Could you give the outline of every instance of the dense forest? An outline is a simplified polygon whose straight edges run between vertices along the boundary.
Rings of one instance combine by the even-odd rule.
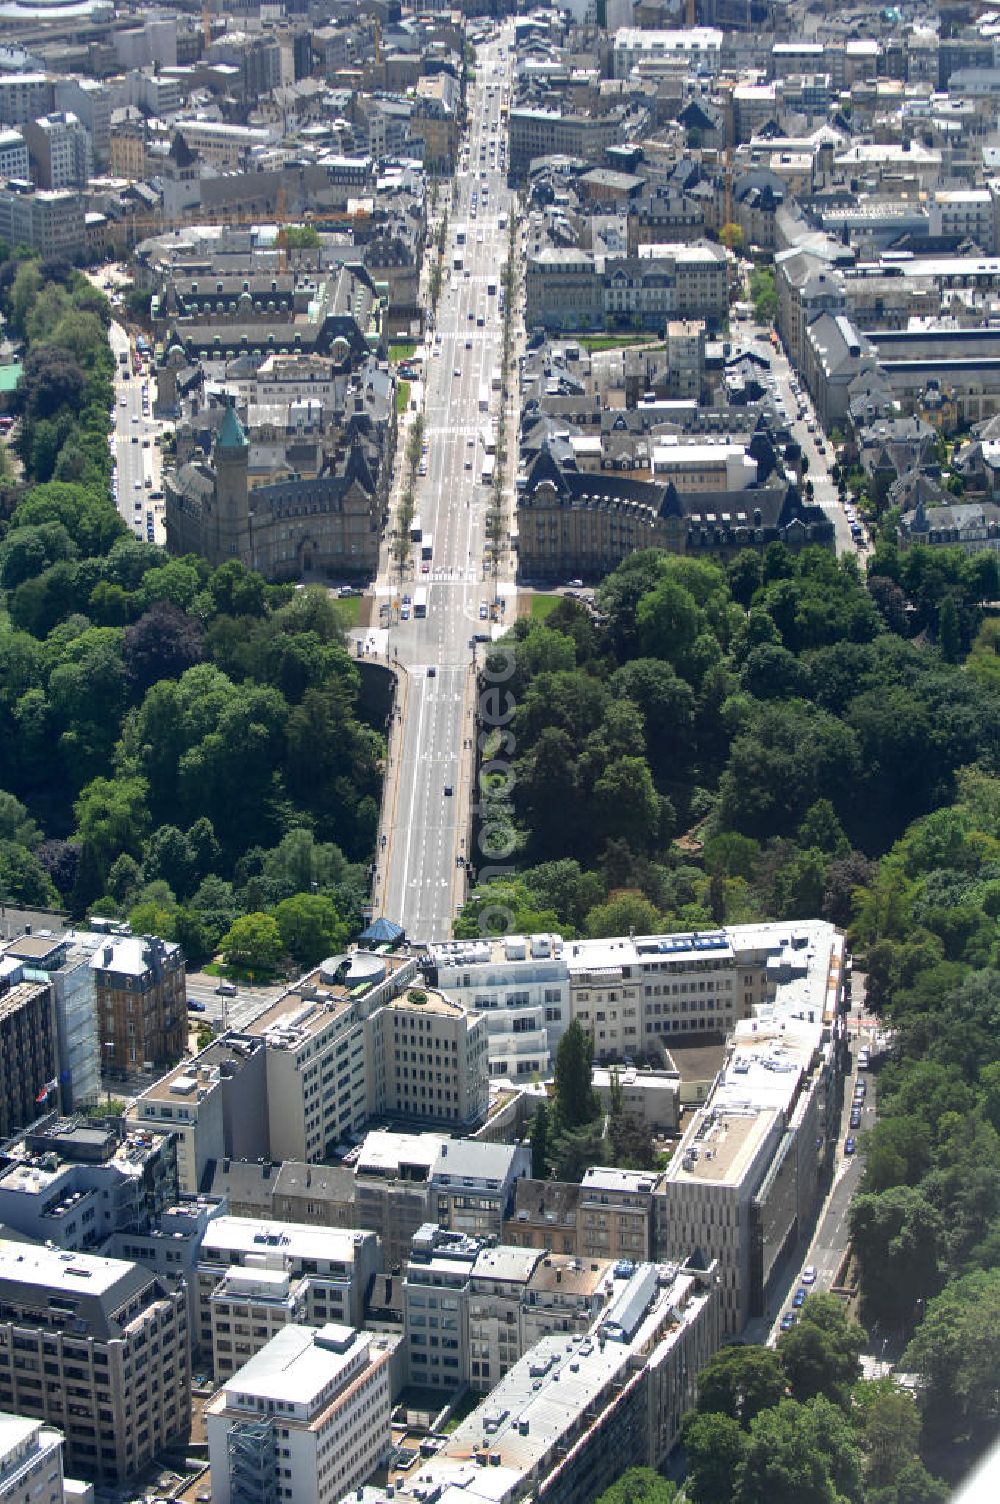
[[[596,613],[566,599],[544,620],[520,620],[512,631],[514,712],[507,739],[487,737],[483,754],[512,757],[509,775],[484,762],[482,799],[492,847],[511,847],[510,870],[472,893],[459,932],[474,936],[488,908],[508,910],[512,927],[595,936],[819,914],[845,927],[868,982],[868,998],[894,1043],[879,1077],[877,1126],[865,1140],[866,1166],[851,1218],[864,1321],[905,1349],[901,1366],[918,1373],[925,1440],[936,1456],[969,1457],[995,1432],[1000,1401],[1000,624],[983,609],[1000,595],[995,555],[879,545],[864,579],[854,559],[808,551],[795,558],[778,544],[761,556],[742,554],[727,567],[647,552],[629,559],[598,589]],[[940,1492],[911,1468],[906,1489],[868,1492],[873,1499],[930,1499]],[[746,1470],[698,1496],[723,1500],[756,1497]],[[773,1426],[800,1424],[789,1410]],[[536,1157],[552,1158],[551,1133]]]
[[[949,1490],[925,1464],[928,1438],[915,1397],[891,1378],[864,1379],[859,1362],[865,1335],[836,1298],[826,1295],[811,1295],[796,1327],[781,1336],[776,1348],[734,1345],[721,1349],[700,1374],[697,1407],[683,1418],[682,1434],[686,1465],[684,1496],[692,1504],[905,1504],[942,1504]],[[597,1504],[672,1504],[679,1496],[673,1484],[647,1469],[630,1469],[600,1499]]]
[[[235,961],[263,965],[283,954],[302,966],[326,954],[357,928],[378,817],[384,736],[362,720],[357,669],[346,650],[337,607],[324,590],[271,587],[233,561],[213,571],[201,558],[173,558],[132,536],[113,505],[109,437],[114,398],[108,303],[81,274],[65,266],[9,257],[0,268],[0,308],[10,333],[26,345],[17,397],[15,446],[24,471],[17,476],[8,456],[2,475],[0,705],[0,894],[8,904],[65,908],[77,918],[98,910],[179,940],[194,961],[206,958],[224,940]],[[256,917],[230,935],[235,920]]]
[[[597,591],[598,615],[566,598],[544,621],[521,619],[512,630],[514,775],[483,778],[484,801],[493,830],[506,826],[514,876],[499,884],[519,923],[594,935],[770,917],[824,914],[842,925],[850,920],[853,891],[873,878],[874,863],[914,820],[953,799],[959,770],[979,763],[994,772],[1000,741],[1000,670],[994,622],[981,623],[982,602],[998,596],[997,557],[942,549],[878,550],[866,583],[855,560],[812,549],[796,557],[776,543],[763,554],[743,553],[728,567],[649,551],[632,556]],[[474,898],[461,918],[464,932],[477,932],[479,902]]]

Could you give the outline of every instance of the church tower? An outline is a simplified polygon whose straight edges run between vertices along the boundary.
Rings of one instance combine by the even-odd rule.
[[[214,455],[215,489],[214,500],[215,524],[215,563],[220,564],[235,556],[249,565],[248,479],[249,440],[234,408],[231,404],[226,410],[216,440]]]

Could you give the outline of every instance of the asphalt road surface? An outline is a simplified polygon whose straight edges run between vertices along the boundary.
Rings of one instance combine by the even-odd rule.
[[[392,625],[366,633],[366,650],[384,659],[389,652],[405,667],[409,682],[402,702],[401,766],[395,803],[382,824],[386,834],[375,878],[374,909],[402,923],[410,939],[422,943],[449,937],[456,900],[462,892],[469,800],[472,668],[476,634],[500,635],[505,612],[513,610],[510,560],[505,556],[496,592],[496,625],[491,620],[496,588],[484,554],[485,524],[491,490],[482,480],[485,427],[498,413],[500,393],[489,388],[502,356],[502,317],[498,303],[509,236],[498,220],[510,213],[512,200],[501,164],[501,101],[510,93],[510,28],[479,49],[476,81],[469,94],[468,166],[456,175],[457,195],[450,212],[444,278],[433,335],[429,333],[424,392],[426,474],[418,479],[414,498],[424,537],[433,536],[433,557],[424,561],[416,543],[401,583],[397,566],[389,565],[376,581],[376,622],[382,606],[390,606]],[[414,617],[412,597],[423,587],[428,595],[426,619]],[[458,228],[465,229],[465,245],[457,245]],[[485,412],[481,407],[484,387],[490,391]]]
[[[162,492],[161,453],[155,442],[161,426],[151,415],[155,392],[155,383],[147,368],[141,375],[133,374],[130,364],[123,366],[120,359],[122,352],[129,354],[129,337],[121,324],[112,321],[108,339],[116,362],[114,424],[111,440],[115,465],[116,505],[121,516],[137,537],[161,544],[165,542],[162,504],[153,500],[153,494]]]
[[[809,462],[806,478],[814,483],[814,500],[822,506],[835,527],[837,555],[854,554],[863,557],[865,549],[854,542],[844,508],[840,503],[837,487],[830,478],[829,465],[833,463],[832,448],[816,420],[813,405],[805,386],[791,366],[782,347],[775,351],[769,341],[771,329],[748,319],[733,323],[733,339],[769,361],[776,399],[788,415],[791,430]],[[800,407],[805,411],[802,419],[797,416]],[[814,432],[809,431],[809,423],[814,424]],[[818,447],[822,442],[823,452]]]

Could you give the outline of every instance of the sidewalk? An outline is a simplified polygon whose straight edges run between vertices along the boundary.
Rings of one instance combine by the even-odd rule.
[[[372,915],[379,918],[384,912],[386,877],[392,861],[404,740],[404,731],[408,707],[409,689],[409,673],[397,659],[389,667],[394,676],[396,689],[387,745],[387,760],[379,822],[371,892]]]

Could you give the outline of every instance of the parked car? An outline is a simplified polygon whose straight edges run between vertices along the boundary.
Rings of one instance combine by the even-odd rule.
[[[235,984],[227,981],[222,981],[215,989],[217,995],[228,997],[236,996],[238,990]]]
[[[815,1266],[809,1265],[803,1269],[801,1278],[803,1285],[810,1286],[816,1282],[817,1274]]]
[[[854,1154],[856,1149],[856,1139],[852,1136],[848,1136],[845,1141],[844,1150],[846,1156],[850,1156]]]
[[[783,1331],[789,1331],[796,1323],[798,1318],[796,1312],[790,1311],[784,1314],[780,1323],[780,1329]]]
[[[792,1300],[792,1304],[795,1309],[801,1309],[805,1302],[808,1296],[808,1291],[803,1287],[799,1287]]]

